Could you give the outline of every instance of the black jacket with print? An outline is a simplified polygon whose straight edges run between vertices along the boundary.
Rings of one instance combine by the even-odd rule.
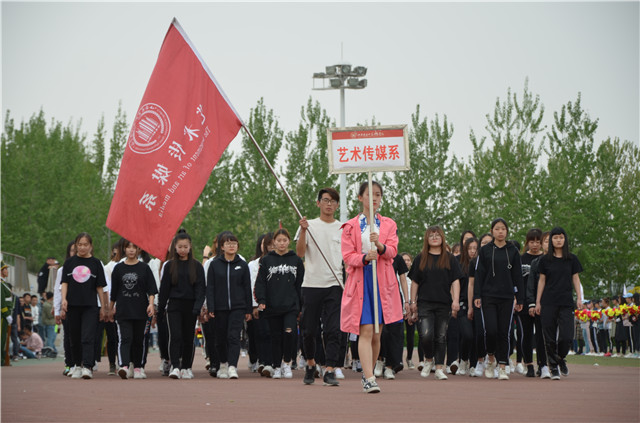
[[[294,251],[290,251],[281,256],[274,251],[270,252],[260,260],[260,265],[256,281],[254,293],[258,304],[266,304],[265,312],[267,315],[285,313],[291,311],[299,311],[301,304],[301,286],[304,279],[304,266],[302,260],[296,255]]]

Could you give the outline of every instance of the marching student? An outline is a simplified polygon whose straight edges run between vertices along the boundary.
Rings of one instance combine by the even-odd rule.
[[[569,351],[573,335],[573,310],[572,286],[575,290],[577,295],[576,305],[578,309],[582,309],[581,288],[579,274],[583,269],[577,257],[569,251],[569,239],[564,229],[557,227],[551,230],[549,249],[548,253],[540,259],[539,268],[540,276],[537,293],[535,312],[540,315],[552,380],[560,380],[560,374],[567,377],[569,373],[566,363],[565,358]]]
[[[509,364],[508,357],[509,341],[513,311],[521,311],[524,299],[520,254],[517,248],[511,243],[507,242],[508,228],[506,221],[500,217],[491,222],[491,230],[494,240],[480,249],[474,280],[474,303],[481,311],[486,333],[486,345],[488,356],[488,363],[485,369],[485,377],[494,378],[495,369],[498,365],[498,380],[509,380],[505,367]],[[514,298],[517,303],[514,307]]]
[[[261,259],[255,287],[255,295],[261,318],[266,318],[269,325],[272,349],[272,366],[274,370],[273,374],[269,372],[268,377],[292,379],[291,363],[293,348],[293,332],[297,327],[297,320],[299,315],[301,302],[301,287],[304,277],[305,269],[302,261],[293,250],[288,250],[291,239],[287,229],[281,228],[274,233],[274,240],[275,250],[270,252]]]
[[[522,358],[522,362],[518,362],[516,368],[517,373],[524,374],[528,377],[535,377],[535,373],[533,363],[533,342],[535,321],[535,317],[530,315],[528,308],[516,313],[516,319],[519,332],[517,339],[517,343],[518,349]],[[525,294],[529,289],[528,284],[533,261],[538,258],[543,254],[542,247],[542,231],[537,228],[533,228],[527,231],[525,245],[526,251],[521,257],[523,279],[525,286]],[[526,367],[526,375],[524,370]]]
[[[63,376],[71,376],[73,373],[74,362],[71,351],[69,331],[67,324],[69,320],[61,318],[61,302],[62,304],[61,283],[63,270],[63,266],[61,266],[57,269],[57,273],[53,291],[54,295],[53,308],[55,321],[57,325],[62,325],[63,331],[63,343],[65,367],[63,371]],[[65,261],[75,255],[75,241],[71,241],[66,248],[66,252]]]
[[[343,363],[339,362],[342,332],[340,330],[340,305],[343,291],[342,284],[341,228],[342,224],[333,217],[339,205],[339,194],[334,188],[322,188],[318,194],[316,204],[320,212],[320,217],[308,221],[304,216],[299,222],[300,226],[295,238],[297,255],[301,258],[305,257],[305,274],[301,290],[303,303],[300,327],[302,332],[303,348],[306,364],[303,384],[313,384],[316,370],[316,341],[322,317],[322,330],[325,341],[324,347],[326,370],[323,376],[323,386],[338,386],[337,373]],[[322,254],[328,260],[329,264],[323,259]],[[315,242],[310,239],[310,232]]]
[[[253,294],[255,291],[255,285],[260,265],[260,261],[265,255],[274,250],[273,241],[273,232],[268,233],[260,236],[257,242],[255,255],[248,264],[251,280],[252,304],[253,308],[252,319],[247,325],[251,352],[252,348],[250,344],[255,343],[255,347],[257,358],[254,362],[256,372],[263,376],[271,376],[275,370],[271,366],[272,361],[271,356],[271,340],[268,323],[266,318],[261,316],[262,313],[258,310],[258,304]]]
[[[194,345],[195,325],[205,299],[205,280],[203,266],[193,258],[191,237],[184,230],[180,230],[174,238],[174,257],[165,264],[160,287],[158,309],[158,318],[162,320],[165,309],[169,333],[169,355],[171,366],[169,377],[173,379],[193,379],[192,365],[195,349]]]
[[[526,289],[526,303],[528,306],[528,312],[530,316],[534,317],[535,336],[536,348],[536,354],[538,369],[535,375],[544,379],[547,379],[551,377],[547,361],[547,356],[540,316],[535,313],[536,298],[540,274],[539,269],[539,263],[541,259],[548,252],[549,238],[549,232],[542,232],[541,239],[542,256],[541,254],[531,262]],[[585,338],[587,353],[589,350],[589,343],[588,338]]]
[[[468,317],[470,306],[468,293],[469,279],[469,268],[473,260],[477,257],[477,253],[479,248],[479,241],[474,237],[469,237],[464,241],[460,259],[460,265],[462,276],[460,279],[460,311],[454,319],[457,320],[459,331],[459,339],[460,345],[459,352],[460,362],[457,374],[464,375],[470,374],[470,358],[474,340],[473,327],[473,323]]]
[[[378,303],[378,324],[398,322],[408,311],[408,303],[403,308],[392,263],[397,253],[398,240],[396,223],[391,219],[376,213],[382,202],[383,190],[379,183],[373,181],[371,193],[366,182],[359,187],[358,198],[364,211],[344,224],[341,242],[342,253],[348,276],[342,298],[341,313],[341,331],[358,335],[358,352],[363,371],[362,382],[364,392],[369,393],[381,392],[374,375],[374,366],[380,350],[380,333],[374,333],[374,301]],[[373,291],[372,260],[376,260],[378,295],[374,300]],[[373,201],[374,222],[370,222],[370,194]]]
[[[222,245],[222,254],[210,263],[206,276],[206,286],[207,308],[215,328],[215,344],[220,365],[217,377],[223,379],[238,379],[237,367],[240,351],[240,336],[244,322],[251,319],[252,308],[250,272],[247,263],[238,256],[239,240],[234,234],[227,233],[219,240]]]
[[[145,345],[145,329],[148,317],[152,317],[155,311],[154,300],[157,290],[155,278],[149,265],[139,260],[140,248],[131,241],[123,240],[122,245],[125,255],[125,260],[114,267],[111,276],[112,285],[110,295],[111,303],[110,307],[112,315],[115,311],[115,322],[119,339],[118,346],[119,369],[118,373],[122,379],[132,378],[137,379],[143,379],[142,368]],[[133,363],[133,369],[128,369],[131,362]]]
[[[415,337],[416,325],[409,315],[404,321],[405,322],[406,340],[406,362],[408,369],[412,370],[416,368],[416,367],[412,359],[413,357],[413,351],[415,347]],[[413,259],[411,255],[405,252],[400,254],[404,261],[407,269],[410,269]],[[419,361],[422,367],[418,370],[422,370],[424,363],[424,354],[421,346],[418,342],[419,347],[418,348]],[[407,292],[411,293],[411,288],[412,282],[408,274],[406,278],[407,282]]]
[[[102,290],[107,284],[102,263],[92,255],[92,238],[88,233],[84,232],[78,235],[75,240],[76,255],[71,257],[65,261],[61,278],[61,319],[68,319],[67,325],[70,335],[70,345],[75,368],[71,377],[75,379],[92,379],[93,375],[92,369],[95,363],[94,346],[98,319],[105,320],[109,318],[108,305],[108,299]],[[98,307],[98,297],[100,297],[102,306]]]
[[[475,275],[475,271],[478,259],[477,252],[475,258],[470,263],[468,269],[469,280],[468,285],[468,298],[470,305],[467,315],[468,319],[473,321],[473,326],[474,340],[471,351],[470,364],[471,368],[469,374],[472,377],[481,377],[484,375],[486,350],[484,322],[481,315],[481,309],[475,305],[473,300],[474,296]],[[480,236],[478,252],[483,247],[493,240],[493,235],[486,233]]]
[[[443,369],[447,343],[446,337],[448,324],[451,316],[455,317],[460,309],[459,299],[460,293],[460,279],[463,275],[458,262],[454,255],[448,252],[444,232],[439,226],[430,226],[425,233],[422,251],[415,258],[408,275],[413,280],[410,304],[413,317],[418,316],[420,341],[423,345],[425,356],[425,364],[420,376],[425,378],[430,375],[432,367],[436,366],[435,377],[438,381],[448,379]]]

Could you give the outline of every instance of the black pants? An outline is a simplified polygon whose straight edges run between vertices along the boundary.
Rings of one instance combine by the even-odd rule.
[[[141,368],[145,368],[147,362],[147,358],[150,345],[152,336],[151,333],[151,326],[152,318],[148,317],[145,321],[144,335],[143,352],[141,364]]]
[[[544,333],[540,316],[536,314],[534,321],[535,332],[536,346],[537,363],[539,367],[547,366],[548,362],[547,358],[546,345],[544,339]],[[585,343],[588,342],[585,338]]]
[[[405,320],[406,348],[407,352],[406,357],[407,360],[412,360],[414,347],[415,347],[415,334],[416,326],[415,324],[411,324],[406,320]]]
[[[158,311],[157,327],[158,329],[158,346],[161,359],[165,360],[169,360],[169,336],[168,325],[165,311]]]
[[[257,325],[256,320],[252,319],[247,324],[248,348],[249,363],[255,363],[259,360],[258,351],[255,331],[256,333]]]
[[[463,305],[458,313],[457,319],[459,331],[459,358],[463,361],[469,361],[470,359],[471,351],[474,340],[472,321],[469,320],[467,314],[467,309],[466,305]]]
[[[543,305],[540,314],[549,365],[551,369],[557,369],[559,362],[565,358],[569,351],[574,335],[574,316],[572,307],[563,306]]]
[[[487,353],[486,348],[486,341],[484,323],[482,317],[482,312],[480,308],[473,306],[474,313],[473,316],[473,325],[474,340],[471,351],[470,364],[471,367],[476,367],[478,361],[483,360]]]
[[[485,329],[486,345],[487,353],[495,356],[499,364],[508,364],[508,353],[510,342],[511,323],[513,314],[513,300],[491,297],[483,297],[481,311],[483,321]]]
[[[458,360],[459,356],[459,326],[458,321],[456,317],[451,316],[448,324],[446,338],[447,338],[446,361],[447,366],[450,366],[454,361]]]
[[[599,340],[598,338],[598,343],[601,348],[601,352],[606,354],[607,353],[611,351],[609,337],[609,330],[607,329],[602,329],[598,331]]]
[[[218,358],[221,363],[228,363],[229,366],[237,367],[240,351],[240,337],[245,316],[245,311],[241,309],[235,310],[219,310],[215,311],[214,325],[216,334],[215,343]]]
[[[595,353],[599,353],[601,352],[601,348],[598,341],[598,331],[596,326],[590,325],[589,331],[590,331],[591,342],[592,342],[595,351]]]
[[[404,321],[394,323],[385,324],[382,330],[381,337],[381,346],[384,347],[384,352],[381,348],[381,354],[385,359],[385,363],[386,367],[390,367],[395,370],[402,367],[402,357],[404,346]]]
[[[255,329],[254,332],[258,357],[259,362],[264,365],[271,365],[272,361],[272,351],[270,330],[268,321],[263,312],[260,312],[257,320],[253,320]]]
[[[446,340],[447,327],[449,322],[451,310],[450,305],[435,303],[418,304],[419,309],[420,325],[419,329],[420,341],[423,346],[425,358],[429,360],[435,358],[435,365],[443,365],[445,357],[447,341]]]
[[[516,317],[518,332],[518,351],[521,353],[524,363],[533,363],[533,343],[535,319],[529,315],[529,309],[524,309],[520,312],[516,313]]]
[[[192,367],[195,349],[194,345],[195,325],[197,319],[197,315],[193,313],[194,300],[183,300],[171,298],[168,303],[166,317],[169,330],[169,357],[173,368],[184,369],[188,369]]]
[[[96,330],[95,353],[95,359],[97,362],[101,362],[102,348],[105,332],[106,333],[107,343],[107,355],[110,364],[115,364],[119,339],[116,326],[114,322],[106,322],[98,321]]]
[[[119,342],[118,343],[118,359],[120,367],[129,366],[132,361],[135,369],[142,367],[143,356],[144,352],[144,333],[146,324],[146,320],[119,319],[115,322],[117,330]]]
[[[303,339],[303,350],[306,359],[315,359],[317,344],[317,335],[320,324],[322,320],[322,331],[325,344],[325,362],[328,367],[337,367],[342,365],[339,363],[341,338],[340,323],[340,314],[342,294],[342,288],[337,286],[326,288],[302,288],[303,305],[300,325]]]
[[[273,314],[268,315],[267,320],[269,326],[271,339],[272,362],[273,368],[279,368],[282,361],[289,363],[292,359],[292,353],[294,349],[293,342],[294,340],[293,333],[297,328],[297,311],[291,311],[286,313],[273,315]]]
[[[99,318],[99,308],[96,306],[68,306],[67,316],[69,333],[70,333],[70,344],[72,352],[72,358],[74,365],[92,369],[95,363],[95,341],[97,325]]]
[[[205,352],[209,360],[210,368],[219,369],[219,365],[220,363],[215,343],[216,337],[215,324],[212,318],[208,321],[201,324],[202,332],[204,340],[205,346]]]

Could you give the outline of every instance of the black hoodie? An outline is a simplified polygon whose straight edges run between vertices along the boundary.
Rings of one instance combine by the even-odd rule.
[[[254,291],[257,303],[266,305],[265,312],[267,315],[285,313],[291,311],[299,311],[301,303],[301,287],[304,277],[304,266],[302,260],[296,254],[291,250],[281,256],[274,251],[270,252],[260,260],[260,265],[257,277]]]
[[[247,263],[236,254],[232,261],[227,261],[223,256],[215,258],[210,264],[207,271],[207,285],[206,289],[207,305],[208,311],[220,311],[241,309],[245,311],[245,314],[250,314],[252,310],[251,287],[250,273]]]
[[[523,304],[524,298],[524,286],[521,267],[521,258],[518,250],[511,242],[507,242],[505,246],[497,247],[493,241],[481,248],[478,257],[474,278],[474,299],[480,299],[484,297],[490,297],[506,299],[511,299],[516,298],[518,304]]]

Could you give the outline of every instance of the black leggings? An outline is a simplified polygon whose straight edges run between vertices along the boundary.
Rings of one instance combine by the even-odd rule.
[[[510,340],[511,324],[513,313],[513,300],[491,297],[482,297],[482,303],[481,312],[485,330],[487,353],[495,356],[499,364],[508,365],[508,352]]]
[[[286,364],[292,360],[293,344],[293,332],[297,330],[297,311],[291,311],[283,314],[273,315],[268,315],[267,320],[271,336],[272,364],[274,368],[279,368],[283,360]]]
[[[183,300],[171,298],[168,303],[166,317],[169,330],[169,357],[173,368],[182,369],[191,369],[195,350],[194,344],[195,326],[197,315],[193,313],[194,300]]]
[[[406,348],[407,352],[406,356],[406,360],[412,360],[415,340],[415,336],[416,324],[409,324],[408,320],[405,320],[406,338]]]
[[[516,313],[516,319],[518,331],[517,334],[517,348],[525,364],[532,363],[533,359],[533,348],[534,326],[535,318],[530,316],[528,310],[523,309],[521,312]]]
[[[473,332],[473,326],[472,322],[468,319],[467,314],[467,307],[461,307],[457,319],[459,331],[459,356],[460,360],[465,361],[470,360],[471,352],[472,347],[474,339]]]

